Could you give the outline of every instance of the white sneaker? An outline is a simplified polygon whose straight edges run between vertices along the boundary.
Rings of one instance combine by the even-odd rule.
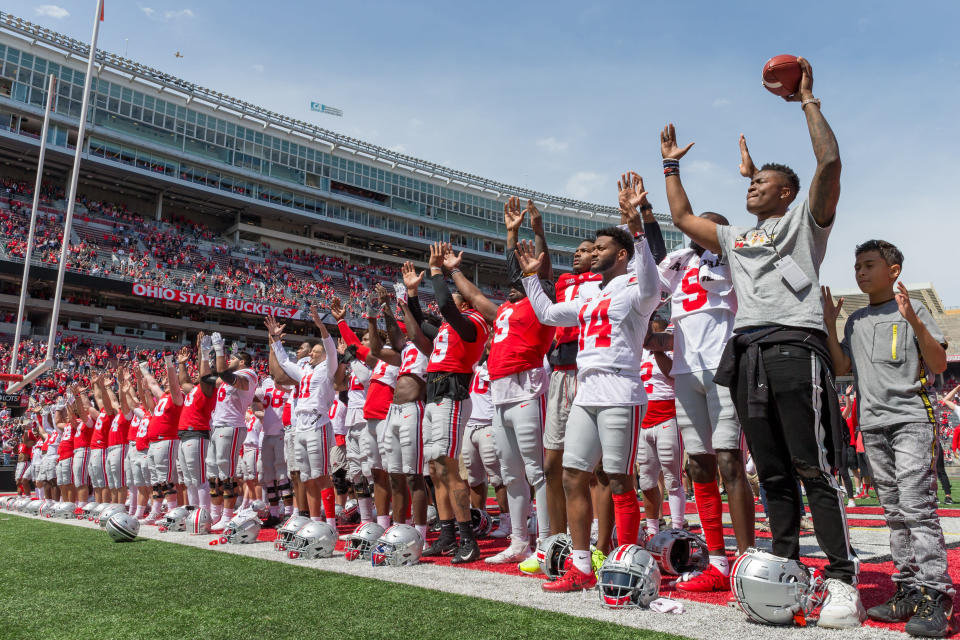
[[[509,513],[504,513],[500,515],[499,522],[497,529],[490,533],[488,537],[496,539],[500,539],[508,537],[511,532],[511,519]]]
[[[495,564],[518,563],[528,558],[531,554],[529,543],[525,540],[518,541],[514,540],[508,547],[497,554],[484,560],[488,564]]]
[[[138,521],[141,525],[153,525],[162,518],[162,514],[151,512],[146,516]]]
[[[226,525],[229,523],[230,519],[227,519],[222,516],[217,521],[210,526],[210,533],[222,533]]]
[[[828,594],[820,612],[818,626],[825,628],[852,628],[859,627],[866,618],[866,613],[861,601],[856,587],[843,582],[837,579],[827,579],[825,583]]]
[[[847,507],[850,508],[855,508],[857,505],[855,501],[851,498],[847,500]]]

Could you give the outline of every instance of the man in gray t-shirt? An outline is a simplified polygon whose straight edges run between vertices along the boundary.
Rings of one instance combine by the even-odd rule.
[[[773,554],[799,560],[799,534],[803,501],[797,480],[803,483],[819,543],[829,561],[824,568],[828,597],[820,613],[819,627],[844,628],[859,626],[866,615],[856,588],[856,564],[848,536],[843,505],[833,471],[843,460],[845,432],[833,383],[820,304],[819,271],[839,201],[841,164],[837,141],[812,93],[812,70],[806,60],[798,58],[802,73],[799,91],[786,99],[800,103],[818,164],[805,200],[790,208],[800,193],[800,180],[792,169],[782,164],[765,164],[757,171],[741,139],[741,174],[751,179],[745,209],[757,218],[754,227],[722,227],[707,218],[695,215],[680,179],[680,161],[693,145],[679,147],[673,125],[666,126],[661,134],[661,149],[668,200],[674,225],[702,247],[728,258],[738,305],[733,337],[728,343],[713,381],[728,387],[766,494]]]

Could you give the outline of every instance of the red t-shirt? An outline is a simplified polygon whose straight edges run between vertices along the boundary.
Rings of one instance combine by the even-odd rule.
[[[851,414],[846,420],[849,432],[849,445],[856,447],[857,445],[856,427],[858,426],[857,409],[857,401],[855,398],[851,400]]]
[[[63,460],[72,457],[74,448],[73,433],[74,428],[72,424],[66,422],[63,426],[61,441],[58,450],[58,460]]]
[[[427,370],[429,372],[446,372],[472,374],[473,366],[479,359],[483,351],[489,331],[487,324],[480,313],[475,310],[469,309],[461,314],[474,325],[476,330],[476,339],[471,342],[465,341],[446,321],[441,324],[437,335],[433,342],[433,348]]]
[[[516,302],[505,302],[500,307],[494,323],[494,334],[487,363],[490,380],[496,380],[512,374],[542,367],[544,357],[549,350],[556,328],[539,323],[528,297]]]
[[[603,280],[601,274],[586,272],[581,274],[563,273],[558,278],[555,287],[557,303],[570,301],[576,298],[579,292],[580,285],[584,282]],[[556,328],[555,340],[558,345],[578,340],[579,336],[579,326],[561,327]]]
[[[94,423],[93,430],[90,440],[90,449],[103,449],[107,447],[108,433],[114,418],[110,416],[102,409]]]
[[[183,405],[178,424],[179,431],[210,431],[210,420],[216,404],[216,394],[208,397],[203,392],[200,385],[195,385],[189,394],[184,395]]]
[[[87,425],[86,422],[81,419],[75,424],[73,439],[74,450],[89,447],[90,440],[92,431],[92,427]]]
[[[151,443],[157,441],[177,439],[179,420],[183,407],[174,404],[169,393],[165,393],[157,402],[154,409],[153,415],[150,421],[147,439]]]
[[[129,427],[129,421],[121,412],[115,416],[110,429],[107,442],[108,447],[126,444]]]

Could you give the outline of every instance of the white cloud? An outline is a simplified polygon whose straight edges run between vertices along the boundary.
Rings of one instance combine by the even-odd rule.
[[[195,15],[193,11],[189,8],[178,10],[165,10],[162,14],[158,14],[156,9],[150,7],[140,6],[140,10],[150,19],[155,20],[159,20],[167,22],[184,18],[193,18]]]
[[[71,14],[64,8],[56,5],[48,4],[37,6],[35,12],[40,15],[56,19],[62,19],[67,17]]]
[[[608,178],[598,173],[590,171],[581,171],[572,175],[565,184],[564,189],[565,194],[572,198],[589,201],[595,201],[603,199],[601,194],[604,190],[611,191]]]
[[[542,138],[536,141],[537,146],[551,153],[557,153],[566,151],[569,146],[567,142],[558,140],[552,136]]]
[[[257,72],[263,72],[265,68],[263,64],[254,64],[253,66],[252,64],[252,69]]]
[[[727,106],[731,104],[730,100],[726,98],[715,98],[712,104],[715,107],[723,107]]]
[[[143,13],[149,18],[153,18],[156,12],[153,8],[140,6],[140,8]]]

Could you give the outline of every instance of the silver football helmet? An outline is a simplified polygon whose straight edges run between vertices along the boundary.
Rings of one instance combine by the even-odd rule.
[[[166,513],[164,517],[158,524],[158,531],[162,533],[165,532],[179,532],[186,531],[188,518],[190,513],[186,507],[176,507]]]
[[[568,534],[561,533],[552,535],[541,540],[536,549],[536,557],[542,572],[550,579],[555,579],[563,575],[572,563],[572,542]]]
[[[260,520],[254,513],[248,512],[236,516],[226,524],[220,541],[233,544],[247,544],[256,542],[262,525]]]
[[[277,534],[274,545],[274,549],[278,551],[286,551],[289,545],[292,543],[294,534],[302,527],[312,521],[308,517],[296,515],[287,518],[277,530]]]
[[[22,496],[17,499],[14,506],[14,510],[21,513],[24,513],[28,504],[29,504],[32,499],[27,496]]]
[[[383,535],[385,531],[382,526],[374,522],[370,522],[361,525],[352,533],[346,537],[345,559],[349,561],[360,559],[369,559],[371,551],[379,538]]]
[[[50,518],[55,514],[61,503],[48,500],[42,506],[39,514],[41,517]]]
[[[76,504],[72,502],[60,502],[57,506],[52,516],[53,518],[67,519],[71,519],[75,518],[74,512],[76,508]]]
[[[197,508],[189,512],[186,522],[186,530],[190,533],[196,535],[204,535],[210,533],[211,519],[209,512],[204,508]]]
[[[739,606],[752,621],[772,625],[804,624],[806,615],[822,603],[826,595],[823,580],[815,575],[812,570],[795,560],[776,556],[768,552],[751,548],[736,560],[731,571],[731,588]]]
[[[116,513],[107,520],[105,527],[106,531],[115,542],[124,542],[134,540],[138,535],[140,526],[138,520],[124,511]]]
[[[686,530],[680,529],[666,529],[651,537],[646,544],[646,548],[657,562],[663,574],[668,575],[682,575],[686,573],[705,570],[709,564],[708,549],[703,538]]]
[[[326,522],[317,522],[311,520],[297,531],[288,547],[288,557],[292,559],[311,559],[332,557],[338,537],[336,530]]]
[[[602,606],[612,608],[648,607],[651,601],[658,597],[661,578],[659,567],[651,554],[640,546],[635,544],[626,544],[618,547],[607,556],[598,573],[599,598]]]
[[[269,507],[265,501],[260,499],[258,499],[253,501],[250,505],[249,509],[253,511],[261,520],[268,518],[270,514]]]
[[[343,507],[342,513],[338,518],[338,524],[350,524],[359,522],[360,517],[358,500],[354,499],[348,499]]]
[[[114,504],[110,504],[100,511],[97,517],[96,521],[103,529],[111,516],[117,513],[126,512],[127,510],[124,505]]]
[[[96,503],[91,502],[83,507],[83,515],[77,518],[85,520],[93,521],[96,513],[98,509],[102,509],[104,505]]]
[[[399,566],[414,565],[419,562],[423,549],[424,541],[419,532],[412,526],[404,524],[395,524],[387,529],[377,541],[371,553],[371,559],[373,566]]]
[[[26,503],[24,507],[24,513],[28,515],[39,516],[40,510],[43,505],[43,500],[33,499]]]

